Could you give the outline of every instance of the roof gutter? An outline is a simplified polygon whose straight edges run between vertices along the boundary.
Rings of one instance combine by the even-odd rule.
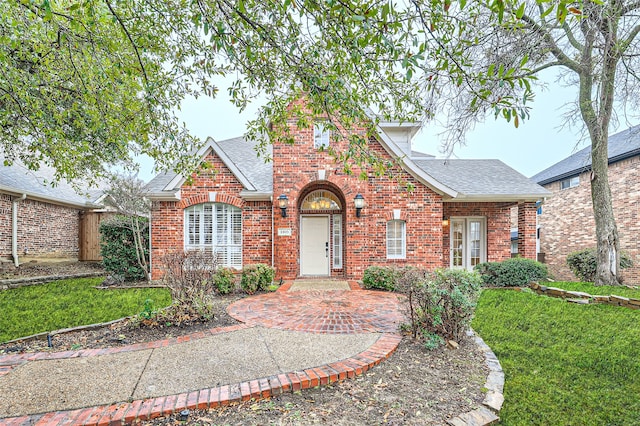
[[[528,194],[483,195],[470,195],[459,194],[458,197],[452,199],[442,200],[446,202],[481,202],[534,202],[548,198],[552,195],[549,191],[548,193]]]
[[[240,193],[240,197],[246,201],[272,201],[273,197],[272,192],[264,192],[256,191],[242,190]]]
[[[150,192],[145,194],[145,198],[154,201],[181,201],[181,194],[179,190],[174,192],[167,191],[157,192]]]
[[[12,198],[12,255],[15,267],[19,267],[18,246],[18,203],[19,203],[27,198],[27,194],[24,193],[19,197]]]
[[[23,191],[18,189],[0,185],[0,192],[14,194],[19,197],[24,195],[33,200],[59,205],[81,209],[91,209],[102,208],[102,205],[93,203],[89,201],[84,203],[78,202],[67,201],[63,199],[53,197],[49,197],[44,195],[28,191]]]

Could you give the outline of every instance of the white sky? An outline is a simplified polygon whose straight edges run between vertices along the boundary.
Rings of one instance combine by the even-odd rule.
[[[522,121],[518,129],[503,119],[496,120],[491,116],[467,135],[467,145],[454,149],[454,158],[479,159],[498,159],[528,177],[532,176],[586,146],[585,142],[580,143],[580,128],[568,129],[567,125],[562,130],[564,106],[576,99],[577,89],[564,87],[553,82],[553,78],[548,78],[549,89],[543,91],[537,90],[535,100],[532,105],[530,120]],[[189,99],[184,102],[180,115],[193,135],[204,140],[210,136],[217,140],[223,140],[244,135],[247,121],[253,118],[258,108],[257,104],[249,106],[242,114],[230,103],[225,86],[221,84],[217,99],[202,97],[198,99]],[[433,125],[423,129],[414,139],[414,150],[440,156],[440,140],[437,134],[442,131]],[[147,182],[154,176],[151,160],[142,160],[139,177]]]

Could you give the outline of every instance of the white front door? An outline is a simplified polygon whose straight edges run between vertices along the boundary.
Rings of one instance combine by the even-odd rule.
[[[300,261],[301,269],[300,274],[303,276],[329,276],[329,216],[301,216],[300,247]]]
[[[480,217],[468,217],[466,218],[451,218],[450,251],[450,267],[456,268],[472,270],[475,265],[486,261],[486,232],[485,219]]]

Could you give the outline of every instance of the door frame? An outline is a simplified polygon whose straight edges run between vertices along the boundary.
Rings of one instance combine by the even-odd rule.
[[[300,214],[300,232],[299,255],[300,262],[299,266],[300,270],[300,276],[311,277],[317,276],[320,277],[331,277],[332,262],[332,258],[331,254],[333,249],[331,229],[331,214]],[[303,252],[304,236],[302,223],[305,218],[316,218],[318,217],[322,217],[326,219],[326,231],[327,229],[326,241],[329,249],[327,258],[327,269],[325,274],[303,274],[303,260],[304,262]]]
[[[474,270],[470,263],[471,251],[471,247],[469,243],[471,239],[471,231],[469,225],[470,221],[480,221],[480,257],[479,262],[482,263],[487,261],[487,234],[487,219],[483,216],[452,216],[450,219],[449,244],[449,267],[453,269],[457,269]],[[453,234],[454,230],[453,221],[463,222],[462,243],[463,248],[462,253],[462,266],[453,266],[454,257],[453,254],[454,247],[453,246],[454,241]]]

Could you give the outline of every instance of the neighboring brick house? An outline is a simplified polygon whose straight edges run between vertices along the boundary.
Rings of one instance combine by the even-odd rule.
[[[590,183],[591,163],[591,147],[588,146],[530,178],[554,194],[542,205],[542,211],[538,218],[540,230],[540,250],[555,279],[564,280],[572,280],[576,279],[566,264],[567,255],[578,250],[596,246],[595,222],[593,214]],[[633,268],[623,270],[622,277],[627,282],[636,284],[640,283],[640,246],[637,239],[640,232],[640,126],[636,126],[611,136],[608,143],[609,163],[608,173],[612,196],[614,214],[620,239],[620,248],[630,254],[635,264]]]
[[[370,168],[365,170],[366,180],[360,179],[361,170],[356,168],[348,176],[323,148],[329,143],[333,149],[344,150],[348,143],[332,139],[319,120],[310,128],[297,128],[294,120],[289,120],[295,144],[276,143],[270,147],[271,163],[256,157],[254,143],[241,137],[218,142],[209,138],[198,155],[213,168],[193,177],[191,184],[183,177],[170,172],[158,174],[146,187],[153,202],[151,227],[152,275],[155,280],[162,277],[162,256],[175,250],[202,249],[216,253],[219,264],[237,268],[254,263],[265,263],[275,266],[277,278],[291,279],[304,276],[360,279],[367,266],[374,265],[414,265],[429,268],[447,267],[470,268],[483,260],[498,261],[510,257],[510,208],[519,205],[520,254],[535,259],[535,202],[549,195],[547,191],[498,160],[441,160],[412,151],[412,139],[419,128],[417,124],[381,123],[376,138],[370,138],[368,149],[385,159],[402,158],[392,171],[396,179],[376,176]],[[409,183],[415,188],[409,193],[402,184]],[[279,208],[280,201],[286,201],[286,210]]]
[[[14,265],[36,259],[50,258],[75,260],[79,258],[81,245],[82,217],[102,208],[101,200],[105,197],[101,191],[92,191],[85,195],[81,195],[65,182],[58,182],[55,187],[50,185],[54,175],[53,169],[43,166],[37,171],[32,171],[18,163],[11,166],[0,166],[0,259],[4,262],[10,261]]]

